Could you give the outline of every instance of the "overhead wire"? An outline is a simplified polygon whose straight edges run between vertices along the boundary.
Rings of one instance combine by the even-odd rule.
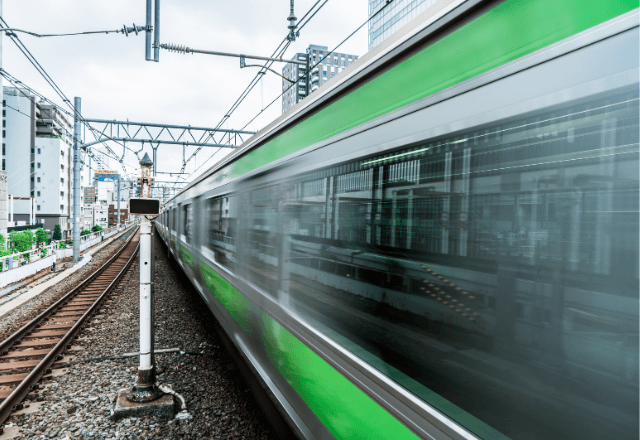
[[[70,108],[75,116],[84,124],[86,124],[92,134],[97,141],[99,140],[95,130],[75,108],[75,107],[59,87],[24,44],[17,35],[8,33],[8,35],[12,41],[35,68],[60,97],[65,104]],[[1,16],[0,17],[0,21],[2,22],[3,28],[11,28]],[[115,152],[103,141],[101,142],[105,147],[105,148],[116,156]],[[118,160],[122,167],[127,177],[128,173],[124,165],[124,163]]]
[[[392,0],[388,0],[386,4],[370,17],[323,57],[315,64],[309,68],[309,73],[331,55],[357,32],[359,31],[394,1]],[[296,85],[292,84],[283,91],[283,92],[274,99],[265,107],[240,129],[243,130],[256,119],[266,110],[283,96],[288,91]],[[190,174],[187,178],[182,178],[186,181],[207,163],[213,156],[212,155],[203,163]],[[328,0],[325,0],[321,7],[325,5]],[[309,22],[307,20],[303,26]],[[311,18],[316,14],[315,13],[309,18]],[[309,95],[312,92],[308,91]],[[319,0],[317,3],[323,0]]]
[[[258,83],[265,70],[261,69],[252,80],[229,110],[215,128],[218,129],[233,113],[240,105],[251,91]],[[317,0],[314,4],[300,20],[296,27],[297,31],[301,30],[329,0],[325,0],[317,9],[316,6],[324,0]],[[287,35],[278,46],[271,56],[273,58],[281,58],[289,47],[291,43]],[[186,178],[179,176],[178,179],[187,180],[213,158],[221,149],[219,149],[214,152],[198,167]],[[185,162],[186,165],[201,149],[200,146]],[[268,61],[264,63],[263,67],[270,68],[274,61]],[[207,139],[214,137],[212,132]],[[184,171],[185,166],[184,164],[180,172]],[[287,90],[294,86],[294,82]],[[284,43],[286,45],[280,49]],[[181,182],[176,181],[176,184]]]
[[[2,76],[15,86],[18,91],[25,97],[31,101],[34,105],[36,104],[35,100],[20,88],[24,89],[48,103],[55,106],[60,112],[72,117],[72,115],[67,111],[61,108],[56,104],[47,98],[24,83],[16,79],[12,76],[2,69],[0,69],[0,75]],[[116,160],[119,160],[119,158],[107,152],[102,151],[97,149],[99,153],[104,154]],[[31,118],[31,116],[24,114],[27,116]],[[68,134],[72,137],[71,133]]]

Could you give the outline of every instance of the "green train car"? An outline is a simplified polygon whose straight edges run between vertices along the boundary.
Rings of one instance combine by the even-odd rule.
[[[156,223],[157,231],[253,374],[296,435],[306,439],[638,439],[639,121],[639,0],[441,0],[217,164],[172,199]]]

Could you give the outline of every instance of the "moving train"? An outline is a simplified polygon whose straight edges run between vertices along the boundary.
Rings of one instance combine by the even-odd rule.
[[[298,437],[308,439],[638,439],[639,211],[639,0],[440,0],[210,169],[168,202],[155,224],[159,234],[281,416]]]

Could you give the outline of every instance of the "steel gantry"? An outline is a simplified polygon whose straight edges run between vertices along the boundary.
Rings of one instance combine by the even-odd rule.
[[[161,144],[169,144],[187,146],[222,148],[235,148],[244,142],[245,138],[256,133],[253,131],[189,126],[112,120],[83,118],[85,122],[89,123],[95,128],[96,140],[81,145],[85,149],[93,145],[109,141],[121,142],[125,145],[129,142],[146,143],[150,145],[153,151],[154,175],[156,174],[157,150]]]

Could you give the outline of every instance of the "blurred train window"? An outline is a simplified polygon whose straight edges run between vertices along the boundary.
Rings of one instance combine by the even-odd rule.
[[[288,181],[250,191],[241,231],[245,272],[252,282],[297,310],[309,323],[347,347],[432,404],[433,391],[494,428],[513,438],[585,438],[585,434],[625,438],[624,427],[638,423],[638,248],[639,238],[638,86],[515,117],[377,157],[341,164]],[[220,230],[220,215],[210,214],[211,224]],[[622,421],[618,426],[606,414],[613,414]],[[455,418],[445,405],[438,408]]]
[[[177,229],[178,219],[178,212],[177,208],[173,208],[172,211],[171,229],[174,233],[175,234]]]
[[[205,214],[208,224],[207,245],[208,249],[212,251],[216,262],[230,270],[234,270],[235,265],[237,218],[237,201],[236,196],[227,196],[207,199],[205,203]]]
[[[191,244],[192,240],[193,230],[193,204],[188,204],[183,206],[182,211],[183,209],[183,229],[185,240],[187,244]]]

